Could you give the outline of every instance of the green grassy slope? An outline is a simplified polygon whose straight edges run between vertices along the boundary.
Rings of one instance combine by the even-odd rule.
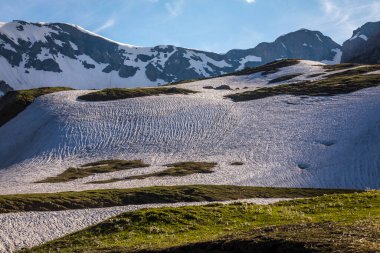
[[[380,248],[380,226],[380,191],[371,191],[362,193],[326,195],[309,199],[301,199],[264,206],[244,203],[227,205],[216,204],[205,206],[170,208],[148,209],[122,214],[99,224],[32,249],[26,252],[245,252],[283,252],[377,252]]]
[[[371,75],[340,75],[328,77],[328,78],[316,81],[308,81],[296,83],[279,85],[271,87],[261,88],[255,90],[232,94],[225,96],[236,102],[246,101],[259,99],[273,96],[282,95],[309,96],[331,96],[350,93],[356,91],[366,88],[375,87],[380,85],[380,75],[376,74]]]
[[[197,92],[191,90],[174,87],[149,87],[147,88],[114,88],[106,89],[89,93],[78,97],[78,99],[86,101],[107,101],[123,99],[141,97],[159,95],[165,95],[182,94],[186,95]]]
[[[164,203],[207,201],[215,201],[232,200],[250,198],[292,198],[318,196],[325,194],[352,192],[354,190],[340,190],[289,188],[246,187],[242,186],[214,185],[191,185],[189,186],[164,186],[124,189],[110,189],[75,192],[45,193],[30,194],[0,195],[0,213],[27,211],[46,211],[76,209],[107,207],[135,204]]]

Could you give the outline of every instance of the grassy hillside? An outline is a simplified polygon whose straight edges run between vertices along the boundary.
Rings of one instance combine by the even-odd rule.
[[[119,181],[128,180],[139,179],[143,179],[153,177],[178,177],[187,176],[192,174],[205,173],[214,173],[213,169],[218,163],[202,162],[195,162],[192,161],[188,162],[181,162],[170,164],[164,165],[169,168],[162,171],[147,174],[131,176],[123,178],[115,178],[107,180],[95,181],[89,183],[94,183],[98,184],[115,182]]]
[[[327,195],[313,198],[290,201],[264,206],[244,203],[227,205],[214,204],[206,206],[171,208],[147,209],[123,214],[78,232],[24,252],[231,252],[280,252],[284,253],[305,252],[377,252],[380,248],[380,191],[370,191],[362,193]]]
[[[166,94],[164,95],[182,94],[186,95],[197,92],[191,90],[174,87],[150,87],[148,88],[116,88],[106,89],[94,92],[89,93],[85,95],[79,96],[78,99],[86,101],[107,101],[123,99],[148,96],[161,95]]]
[[[250,68],[246,68],[240,71],[224,75],[225,76],[234,76],[249,75],[262,72],[263,77],[264,76],[269,74],[273,74],[277,72],[282,68],[292,66],[297,64],[301,61],[300,60],[292,59],[283,59],[285,60],[280,60],[271,62],[261,66]]]
[[[365,66],[357,66],[354,68],[332,74],[327,75],[326,77],[339,77],[348,76],[359,75],[380,70],[380,65],[367,65]]]
[[[27,90],[10,91],[4,96],[0,98],[0,127],[16,116],[21,112],[29,105],[38,97],[44,95],[60,91],[71,90],[73,88],[63,87],[45,87],[43,88],[39,88]]]
[[[107,173],[138,168],[150,167],[150,165],[145,163],[141,160],[104,160],[82,165],[78,168],[69,168],[60,174],[56,176],[47,178],[42,180],[35,183],[59,183],[71,181],[77,179],[87,177],[96,174]]]
[[[296,74],[292,74],[281,76],[277,78],[273,79],[268,82],[270,84],[286,81],[290,80],[303,74],[301,73],[294,73]]]
[[[314,81],[308,81],[296,83],[279,85],[271,87],[261,88],[255,90],[232,94],[225,96],[237,102],[260,99],[273,96],[282,95],[309,96],[331,96],[350,93],[366,88],[374,87],[380,85],[380,75],[376,74],[370,75],[351,75],[349,70],[348,75],[333,75],[325,79]]]
[[[0,213],[27,211],[47,211],[90,208],[107,207],[135,204],[164,203],[207,201],[215,201],[232,200],[250,198],[290,198],[320,196],[326,194],[354,192],[351,190],[340,190],[289,188],[275,188],[253,187],[218,185],[191,185],[189,186],[169,186],[123,189],[110,189],[75,192],[47,193],[7,195],[0,195]]]

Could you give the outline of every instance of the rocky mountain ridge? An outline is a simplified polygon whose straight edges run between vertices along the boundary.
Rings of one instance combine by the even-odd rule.
[[[353,34],[351,38],[343,43],[343,52],[342,61],[344,62],[355,63],[376,64],[380,63],[380,21],[378,22],[369,22],[365,24],[353,32]]]

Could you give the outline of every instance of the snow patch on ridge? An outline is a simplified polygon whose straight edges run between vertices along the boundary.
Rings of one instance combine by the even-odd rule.
[[[247,56],[243,58],[239,61],[240,65],[238,69],[236,70],[241,70],[245,68],[245,64],[249,62],[262,62],[262,58],[257,56],[252,55],[248,55],[250,56]]]
[[[363,39],[365,41],[369,40],[368,39],[368,37],[366,35],[362,34],[359,32],[357,33],[353,36],[353,37],[349,39],[351,41],[356,39],[359,38]]]
[[[220,68],[227,67],[231,67],[231,65],[226,62],[224,61],[226,60],[218,61],[217,61],[209,57],[205,54],[203,53],[197,53],[194,51],[188,50],[184,55],[185,57],[189,59],[190,66],[187,68],[191,68],[193,69],[199,74],[206,77],[210,77],[210,73],[207,72],[208,69],[211,73],[212,72],[212,68],[208,65],[209,63],[215,66]]]
[[[368,37],[365,35],[362,34],[358,36],[360,37],[360,38],[366,41],[368,40]]]
[[[342,61],[341,60],[343,53],[341,49],[337,48],[338,49],[332,49],[333,52],[335,52],[335,55],[333,59],[331,60],[326,60],[322,61],[322,63],[327,64],[338,64]]]
[[[323,42],[323,41],[317,33],[315,34],[319,41]]]

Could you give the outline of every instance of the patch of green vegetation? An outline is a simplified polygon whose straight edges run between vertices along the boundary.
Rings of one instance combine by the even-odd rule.
[[[45,193],[30,194],[0,195],[0,213],[31,211],[52,211],[74,209],[94,208],[118,206],[136,204],[163,203],[188,202],[233,200],[251,198],[293,198],[319,196],[327,194],[355,192],[353,190],[327,189],[278,188],[262,187],[252,187],[221,185],[191,185],[189,186],[168,186],[122,189],[108,189],[73,192]]]
[[[89,93],[78,97],[78,99],[86,101],[107,101],[123,99],[140,97],[160,95],[167,95],[182,94],[187,95],[192,93],[196,93],[196,91],[181,88],[173,87],[149,87],[145,88],[111,88]]]
[[[370,252],[375,252],[379,246],[377,240],[379,236],[377,225],[373,220],[361,220],[358,222],[347,225],[342,225],[341,223],[331,222],[308,223],[292,225],[282,225],[266,227],[224,236],[219,239],[204,242],[187,244],[183,246],[171,247],[159,250],[142,250],[134,252],[157,253],[182,253],[205,252],[231,253],[236,252],[242,253],[263,252],[304,253],[320,253],[343,252],[347,253]]]
[[[355,67],[360,66],[359,64],[351,63],[341,63],[343,64],[327,65],[322,65],[323,69],[327,70],[327,72],[337,71],[351,68]]]
[[[271,84],[290,80],[303,74],[301,73],[294,73],[296,74],[291,74],[282,76],[271,80],[267,83]]]
[[[271,74],[278,72],[281,68],[292,66],[297,64],[301,61],[300,60],[294,59],[286,59],[282,60],[271,62],[261,66],[252,68],[247,68],[240,71],[224,75],[222,76],[234,76],[249,75],[262,72],[262,75],[266,75]]]
[[[314,74],[308,75],[307,78],[312,78],[320,76],[326,74],[324,73],[316,73]]]
[[[80,168],[69,168],[60,174],[56,176],[47,178],[43,180],[35,182],[38,183],[59,183],[66,182],[100,173],[106,173],[119,171],[132,169],[137,168],[149,167],[151,165],[145,163],[141,160],[128,160],[130,161],[122,160],[104,160],[90,163],[80,166]]]
[[[230,86],[228,85],[221,85],[214,88],[216,90],[232,90]]]
[[[229,164],[235,166],[240,166],[244,164],[244,163],[239,161],[236,161],[231,163]]]
[[[371,72],[380,70],[380,65],[368,65],[370,66],[366,66],[358,67],[341,72],[331,74],[326,76],[326,78],[337,77],[348,76],[365,74]]]
[[[176,82],[169,83],[161,86],[168,86],[181,84],[188,83],[205,80],[221,77],[228,76],[234,76],[249,75],[262,72],[262,75],[266,75],[271,74],[278,72],[281,68],[288,67],[299,63],[300,60],[296,59],[284,59],[282,60],[274,61],[261,66],[250,68],[246,68],[242,70],[218,76],[210,77],[195,79],[183,80]],[[206,86],[202,88],[208,89],[212,89],[215,87]]]
[[[216,77],[203,77],[205,78],[191,79],[183,80],[169,83],[161,85],[162,86],[169,86],[182,84],[194,82],[199,81],[215,78]]]
[[[212,173],[214,168],[218,163],[200,162],[180,162],[176,163],[164,165],[169,168],[161,171],[148,174],[132,176],[127,177],[123,178],[117,178],[106,180],[94,181],[89,183],[101,184],[109,183],[126,180],[140,179],[144,179],[152,177],[180,177],[189,175],[193,174],[204,173]]]
[[[288,253],[301,252],[376,252],[380,247],[379,235],[380,213],[380,191],[369,191],[361,193],[327,195],[308,199],[285,201],[270,205],[260,205],[241,203],[227,205],[215,204],[202,206],[171,208],[146,209],[122,214],[91,227],[26,251],[25,252],[196,252],[280,252]]]
[[[290,84],[285,84],[272,87],[267,87],[245,92],[232,94],[224,97],[231,98],[235,102],[254,100],[273,96],[282,95],[309,96],[332,96],[340,94],[345,94],[357,91],[366,88],[375,87],[380,85],[380,75],[353,75],[351,76],[340,76],[314,81],[308,81]]]
[[[0,102],[0,127],[15,117],[34,101],[37,97],[48,94],[61,91],[72,90],[72,88],[64,87],[45,87],[27,90],[9,91],[5,96],[1,97]]]

